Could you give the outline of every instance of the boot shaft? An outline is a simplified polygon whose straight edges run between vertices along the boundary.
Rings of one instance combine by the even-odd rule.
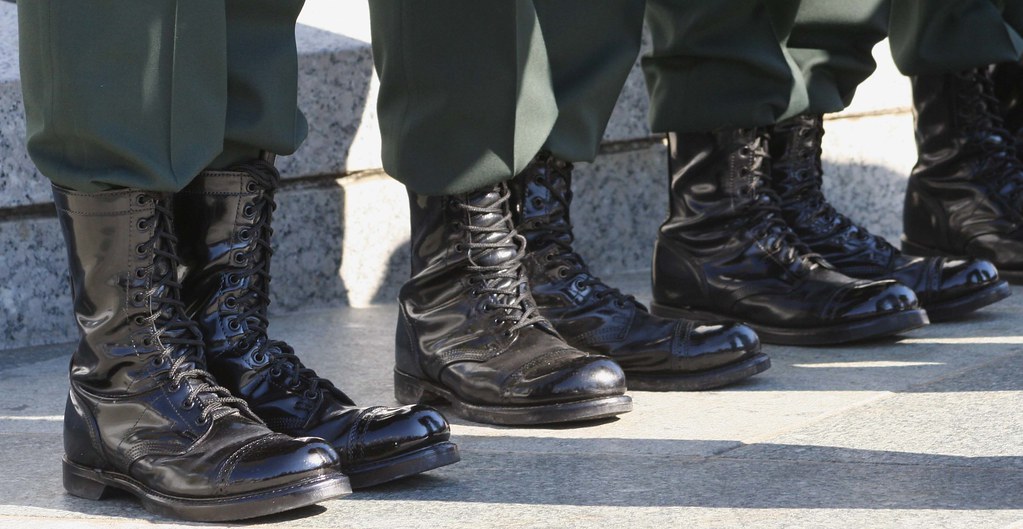
[[[252,337],[266,334],[269,295],[272,219],[275,208],[274,196],[281,177],[270,161],[256,160],[227,170],[203,172],[175,197],[176,226],[179,233],[184,234],[181,253],[187,272],[183,282],[183,297],[187,302],[188,313],[201,325],[211,356],[217,356]]]
[[[169,322],[182,320],[183,314],[175,301],[178,297],[176,252],[166,195],[133,190],[124,190],[93,193],[79,193],[54,186],[53,193],[58,217],[66,243],[74,313],[82,336],[71,362],[71,378],[74,383],[105,394],[138,393],[151,389],[158,378],[154,376],[166,370],[165,352],[176,347],[172,342],[197,338],[187,327],[166,328]]]
[[[573,194],[572,189],[572,164],[556,158],[545,152],[538,155],[526,169],[509,182],[511,193],[510,203],[515,227],[526,239],[529,252],[534,253],[558,243],[568,246],[574,241],[570,213]]]

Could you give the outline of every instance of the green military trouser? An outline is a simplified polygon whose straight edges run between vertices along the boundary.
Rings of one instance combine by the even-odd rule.
[[[623,83],[638,55],[645,0],[370,0],[374,56],[381,83],[378,106],[383,143],[383,166],[387,172],[419,194],[447,194],[467,191],[505,180],[520,172],[544,146],[562,159],[575,161],[592,160]]]
[[[655,50],[643,61],[651,97],[651,127],[656,132],[697,132],[718,128],[768,125],[801,113],[827,113],[841,110],[850,103],[857,86],[875,70],[870,49],[888,33],[896,65],[907,75],[952,72],[999,62],[1018,60],[1023,50],[1023,0],[729,0],[729,5],[747,4],[740,12],[753,18],[771,21],[770,30],[754,36],[740,34],[749,24],[738,21],[712,0],[649,0],[647,15]]]
[[[255,157],[262,150],[286,155],[295,151],[307,133],[307,124],[297,108],[297,58],[294,29],[304,0],[18,0],[21,76],[27,123],[28,151],[41,172],[59,185],[86,192],[126,186],[156,191],[178,191],[206,167],[219,167]]]

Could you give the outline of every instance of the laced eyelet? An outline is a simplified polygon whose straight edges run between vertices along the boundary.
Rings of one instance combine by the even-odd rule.
[[[165,358],[162,356],[157,356],[157,357],[153,359],[152,364],[157,367],[161,367],[166,364],[165,363]]]
[[[136,195],[135,200],[136,204],[141,206],[145,205],[149,202],[149,198],[147,195],[143,194],[138,194],[140,195]]]
[[[235,264],[242,265],[246,264],[248,258],[246,254],[241,252],[233,254],[232,260]]]
[[[256,210],[254,206],[250,204],[246,204],[243,209],[242,213],[244,217],[250,218],[255,216]]]
[[[303,393],[303,397],[308,400],[315,400],[319,398],[319,392],[318,392],[311,390],[307,390]]]
[[[181,409],[184,410],[189,410],[195,407],[195,401],[189,399],[185,399],[182,403],[181,405]]]
[[[256,183],[253,181],[249,181],[246,185],[246,191],[250,193],[256,192],[258,188]]]
[[[554,259],[554,254],[550,253],[544,256],[544,261],[549,262],[553,261]]]
[[[269,373],[272,377],[279,377],[282,375],[283,371],[278,367],[272,367]]]
[[[557,273],[559,277],[564,278],[568,276],[569,272],[568,268],[564,267],[560,268],[559,268]]]
[[[182,387],[180,383],[175,381],[170,384],[167,388],[171,393],[177,392]]]
[[[133,321],[135,325],[142,326],[140,325],[145,325],[146,321],[145,317],[141,315],[137,315],[133,317]]]
[[[233,331],[237,331],[240,330],[241,326],[240,322],[236,319],[230,319],[227,325],[229,329]]]
[[[490,312],[492,309],[489,304],[485,303],[482,305],[481,306],[481,310],[484,312]]]
[[[145,244],[146,243],[141,243],[136,246],[135,250],[138,255],[145,255],[147,252],[147,248]]]
[[[543,184],[544,180],[544,177],[541,175],[537,175],[534,179],[535,183],[539,184]]]
[[[227,283],[232,286],[236,286],[240,284],[241,279],[240,278],[237,274],[228,274],[227,277]]]
[[[454,248],[457,253],[461,253],[466,251],[466,249],[465,245],[461,243],[457,243]]]
[[[477,289],[472,289],[470,292],[471,297],[478,298],[480,295],[480,291]]]
[[[207,416],[201,416],[195,420],[196,424],[200,425],[204,425],[208,423],[209,421],[209,417]]]
[[[133,295],[132,300],[134,304],[139,305],[143,303],[145,299],[145,294],[142,292],[137,292]]]
[[[232,297],[227,297],[224,301],[224,306],[227,308],[232,309],[236,307],[237,305],[237,301],[235,297],[231,296]]]
[[[154,341],[152,337],[144,337],[141,342],[144,347],[151,347],[154,343]]]
[[[262,351],[259,351],[252,355],[252,360],[255,365],[260,366],[266,364],[269,359],[269,355]]]
[[[244,229],[239,230],[238,235],[239,239],[243,241],[248,241],[251,237],[251,230],[247,228],[242,228]]]
[[[141,231],[145,231],[149,228],[149,224],[147,220],[148,219],[139,219],[139,220],[136,225],[137,229]]]
[[[538,209],[542,208],[544,204],[543,199],[540,197],[533,197],[532,202],[533,206]]]

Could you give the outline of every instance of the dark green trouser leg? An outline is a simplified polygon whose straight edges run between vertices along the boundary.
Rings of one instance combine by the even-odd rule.
[[[814,0],[801,2],[796,18],[796,23],[788,41],[788,51],[798,64],[804,77],[810,102],[806,112],[818,114],[840,111],[850,103],[858,85],[874,71],[876,65],[871,52],[874,45],[886,37],[888,24],[888,0]]]
[[[542,147],[550,148],[557,156],[572,161],[592,160],[617,97],[639,50],[643,7],[642,0],[436,0],[418,2],[406,0],[371,0],[374,54],[381,85],[378,107],[383,138],[384,170],[422,195],[464,192],[508,179],[522,170]]]
[[[1023,0],[892,0],[890,28],[890,42],[895,63],[904,74],[913,75],[950,73],[999,62],[1018,61],[1023,51]]]
[[[808,104],[805,87],[797,66],[784,47],[799,4],[798,0],[649,0],[646,18],[653,37],[653,53],[642,61],[651,97],[651,128],[657,132],[698,132],[724,127],[744,127],[772,124],[779,119],[804,111]]]
[[[287,152],[295,148],[305,126],[295,117],[294,100],[279,97],[280,84],[270,79],[255,81],[254,61],[241,61],[237,69],[228,61],[252,50],[279,50],[258,61],[259,71],[272,79],[296,60],[286,54],[295,45],[280,42],[285,30],[273,31],[295,19],[302,1],[281,1],[271,10],[268,2],[234,0],[230,10],[223,0],[147,0],[141,3],[110,0],[23,0],[19,2],[19,28],[23,94],[26,110],[29,153],[42,173],[60,185],[87,192],[114,187],[131,187],[165,191],[178,191],[222,153],[226,137],[233,142],[252,143],[254,148],[241,148],[238,155],[264,148]],[[244,21],[237,31],[227,32],[228,16]],[[261,29],[264,37],[257,46],[244,38]],[[268,110],[290,105],[285,123],[278,123],[281,112]]]
[[[370,0],[375,65],[381,80],[378,109],[382,137],[384,170],[417,193],[437,195],[469,191],[510,178],[525,167],[545,141],[557,116],[545,47],[532,0]]]
[[[558,109],[558,116],[545,147],[560,159],[573,162],[589,162],[596,157],[602,137],[623,85],[639,53],[645,4],[643,0],[536,0],[535,5],[546,44]]]

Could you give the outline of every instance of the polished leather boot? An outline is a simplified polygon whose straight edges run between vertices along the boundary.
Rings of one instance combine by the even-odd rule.
[[[341,467],[355,488],[366,487],[458,462],[458,448],[449,441],[450,429],[443,415],[428,406],[384,407],[359,407],[337,387],[305,366],[289,344],[267,337],[272,221],[274,196],[280,177],[271,160],[257,160],[223,171],[206,171],[175,197],[177,228],[182,241],[181,254],[188,271],[183,279],[183,296],[189,310],[204,332],[210,369],[222,384],[244,400],[273,430],[292,436],[314,436],[328,440],[341,456]]]
[[[398,401],[409,403],[446,399],[456,414],[473,421],[509,425],[529,425],[609,418],[631,410],[631,398],[625,395],[625,377],[620,367],[608,358],[583,352],[567,344],[537,310],[522,263],[526,242],[514,230],[508,205],[510,194],[504,183],[466,194],[443,196],[423,196],[410,192],[412,277],[400,290],[396,345],[395,391]]]
[[[919,158],[908,180],[904,210],[904,231],[901,248],[908,254],[960,257],[967,256],[989,260],[995,264],[1001,276],[1012,282],[1023,282],[1023,170],[1010,135],[1004,128],[988,69],[980,68],[955,74],[918,76],[912,78],[916,123],[916,136]]]
[[[988,261],[977,259],[955,259],[943,257],[907,257],[885,240],[852,221],[833,207],[823,195],[822,142],[824,131],[822,115],[800,115],[775,125],[770,132],[770,152],[772,159],[771,187],[780,197],[783,216],[800,240],[846,275],[866,279],[893,279],[913,289],[932,322],[954,319],[1008,297],[1012,293],[1008,283],[1000,279],[996,268]]]
[[[721,319],[743,321],[754,328],[763,342],[799,345],[836,344],[897,334],[926,324],[928,320],[912,290],[893,280],[856,280],[842,274],[800,242],[781,216],[779,200],[769,186],[770,164],[767,133],[762,129],[731,129],[707,133],[669,134],[670,210],[668,219],[661,225],[654,249],[653,282],[653,313],[671,317],[685,317],[712,321]]]
[[[625,370],[630,390],[685,391],[712,389],[742,380],[770,368],[770,359],[761,352],[759,339],[750,327],[736,323],[710,324],[687,320],[666,319],[650,314],[643,305],[592,275],[582,256],[573,249],[574,234],[570,218],[572,165],[545,152],[538,155],[526,169],[511,182],[513,219],[518,231],[527,240],[527,253],[524,260],[532,293],[540,311],[570,345],[589,352],[609,356]]]
[[[270,431],[240,399],[234,397],[204,369],[203,344],[197,325],[185,316],[176,276],[178,263],[167,196],[129,189],[85,194],[54,187],[54,198],[67,246],[75,316],[82,336],[70,364],[70,388],[64,420],[64,486],[71,495],[97,500],[111,489],[121,489],[139,498],[146,509],[157,514],[195,521],[222,521],[244,519],[302,507],[351,492],[347,478],[336,468],[340,458],[334,449],[320,439],[296,439]]]

